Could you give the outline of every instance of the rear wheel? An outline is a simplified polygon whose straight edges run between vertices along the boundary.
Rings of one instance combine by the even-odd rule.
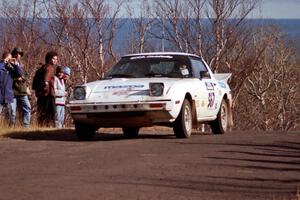
[[[217,118],[213,121],[210,124],[213,134],[224,134],[229,128],[229,110],[228,105],[224,99],[223,99],[221,103],[220,109],[217,115]]]
[[[124,136],[127,138],[134,138],[138,137],[139,131],[140,128],[138,127],[124,127],[122,128]]]
[[[79,140],[85,141],[92,140],[94,137],[95,133],[97,129],[95,126],[91,125],[84,124],[82,123],[76,122],[75,124],[75,128],[76,134]]]
[[[182,106],[181,110],[178,116],[173,125],[173,130],[177,138],[187,138],[191,136],[192,130],[192,112],[190,102],[186,99],[185,99],[182,105]]]

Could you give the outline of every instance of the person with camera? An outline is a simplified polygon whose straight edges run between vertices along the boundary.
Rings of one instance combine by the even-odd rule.
[[[15,122],[15,118],[13,116],[13,110],[12,105],[14,100],[13,83],[13,79],[20,76],[22,72],[21,72],[20,68],[16,66],[16,60],[12,57],[10,53],[6,52],[4,52],[2,56],[2,60],[0,62],[0,113],[2,116],[2,112],[4,108],[7,112],[5,112],[8,113],[9,124],[10,126],[14,126]],[[3,117],[6,118],[6,116]]]
[[[24,54],[21,48],[17,47],[13,49],[11,53],[12,57],[16,60],[15,65],[19,68],[21,72],[20,76],[14,78],[13,86],[14,94],[14,100],[12,104],[12,113],[13,121],[16,122],[16,116],[17,106],[20,106],[22,111],[22,123],[23,127],[28,128],[30,127],[31,115],[31,105],[29,99],[29,89],[26,77],[25,76],[25,70],[23,65],[21,62],[21,58]]]

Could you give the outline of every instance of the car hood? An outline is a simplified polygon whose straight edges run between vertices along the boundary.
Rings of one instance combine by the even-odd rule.
[[[87,88],[88,92],[87,97],[87,101],[94,102],[117,102],[138,101],[157,100],[165,98],[170,87],[176,83],[181,78],[137,78],[133,79],[123,78],[113,78],[115,79],[101,80],[84,84]],[[164,95],[160,97],[153,97],[149,96],[149,83],[164,83]]]

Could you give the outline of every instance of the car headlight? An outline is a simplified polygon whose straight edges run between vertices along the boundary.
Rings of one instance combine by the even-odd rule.
[[[80,87],[76,87],[73,91],[73,96],[75,100],[84,100],[86,97],[86,88],[81,86]]]
[[[162,96],[163,94],[164,88],[164,84],[162,83],[149,83],[150,92],[150,96]]]

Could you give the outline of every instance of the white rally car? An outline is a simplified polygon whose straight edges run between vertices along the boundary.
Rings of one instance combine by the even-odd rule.
[[[125,137],[137,137],[140,128],[158,125],[173,127],[176,138],[186,138],[190,136],[193,128],[197,128],[200,123],[209,123],[214,134],[221,134],[227,132],[232,125],[232,113],[231,109],[232,99],[231,93],[227,81],[232,74],[214,74],[205,62],[199,57],[193,54],[170,52],[154,52],[149,53],[134,54],[123,56],[118,63],[109,70],[102,79],[79,86],[75,87],[68,105],[71,115],[74,120],[76,132],[79,139],[84,140],[92,139],[97,129],[101,127],[121,127]]]

